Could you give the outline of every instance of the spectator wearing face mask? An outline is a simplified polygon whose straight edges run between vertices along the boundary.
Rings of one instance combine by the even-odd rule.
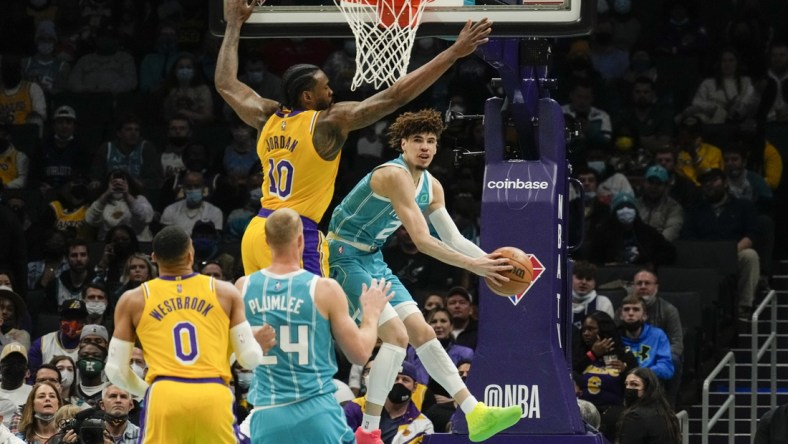
[[[590,253],[589,257],[599,265],[630,264],[656,266],[673,263],[675,257],[675,246],[669,242],[654,228],[643,222],[638,215],[636,198],[631,193],[620,193],[614,197],[611,206],[611,212],[606,221],[591,237]]]
[[[104,327],[96,325],[86,325],[82,332],[79,347],[77,364],[78,372],[77,395],[80,401],[94,408],[102,397],[102,391],[109,383],[104,376],[104,370],[106,363],[109,337],[107,331]]]
[[[46,444],[57,433],[57,426],[54,422],[55,413],[62,405],[62,400],[54,384],[47,382],[34,384],[25,403],[18,424],[18,430],[17,437],[22,437],[27,444]]]
[[[167,206],[164,210],[160,219],[160,223],[165,226],[176,225],[180,227],[187,232],[191,233],[193,227],[197,221],[209,221],[213,223],[215,228],[220,231],[222,229],[223,215],[220,209],[208,202],[204,200],[205,187],[203,181],[203,174],[195,171],[191,171],[186,174],[182,187],[185,198]]]
[[[414,366],[404,360],[396,377],[395,382],[385,401],[380,423],[381,437],[382,442],[386,444],[402,444],[411,442],[425,435],[434,433],[433,423],[420,411],[422,393],[416,380],[416,371]],[[347,423],[351,429],[357,429],[361,424],[366,398],[362,397],[354,400],[344,406]]]
[[[572,323],[579,331],[582,327],[583,322],[588,315],[597,311],[602,311],[612,317],[614,316],[614,310],[611,300],[606,296],[597,294],[596,287],[597,286],[596,277],[597,267],[593,264],[589,262],[580,260],[576,262],[573,267],[572,274],[572,306],[573,316]]]
[[[3,379],[0,383],[0,399],[8,399],[18,406],[24,405],[33,386],[24,383],[28,368],[28,351],[21,343],[12,343],[4,346],[0,355],[0,375]]]
[[[86,285],[83,291],[82,295],[88,315],[87,320],[87,325],[99,325],[104,327],[110,335],[114,328],[114,323],[112,310],[109,306],[110,301],[105,286],[99,283],[91,282]]]
[[[76,395],[75,374],[76,365],[74,361],[71,357],[64,355],[56,355],[49,362],[57,368],[61,376],[61,396],[65,404],[75,404],[79,401]]]
[[[663,330],[648,323],[647,307],[643,299],[639,296],[633,294],[623,299],[619,316],[621,323],[621,340],[631,353],[637,358],[638,366],[650,368],[663,383],[669,380],[673,377],[675,370],[671,356],[670,341]]]
[[[27,80],[39,84],[47,96],[66,90],[71,65],[57,56],[57,47],[58,41],[54,23],[48,19],[38,24],[35,36],[36,51],[34,55],[22,61],[23,77]]]
[[[97,405],[105,412],[105,429],[111,435],[112,439],[115,444],[137,444],[140,433],[140,428],[129,420],[129,414],[133,407],[133,401],[130,393],[113,384],[110,384],[103,388],[101,399]]]
[[[80,334],[85,324],[88,314],[83,301],[78,299],[65,300],[59,309],[60,319],[60,329],[46,334],[34,341],[29,352],[28,365],[33,374],[42,363],[51,361],[54,356],[63,354],[76,360],[79,344]]]
[[[184,115],[190,119],[196,124],[203,124],[212,122],[215,117],[213,113],[213,100],[210,89],[200,70],[196,69],[197,65],[195,57],[189,53],[181,53],[175,62],[165,82],[164,118],[168,120],[178,114]]]

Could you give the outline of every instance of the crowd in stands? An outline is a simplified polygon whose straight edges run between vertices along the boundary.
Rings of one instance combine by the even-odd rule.
[[[220,38],[207,33],[208,3],[173,0],[7,0],[0,21],[0,253],[1,385],[0,417],[29,443],[54,430],[39,417],[47,408],[33,401],[44,391],[52,406],[91,404],[106,410],[114,398],[134,423],[138,402],[107,383],[101,372],[114,307],[123,292],[158,274],[148,255],[153,234],[166,225],[179,225],[193,235],[196,271],[231,281],[242,275],[239,244],[247,223],[258,212],[262,177],[254,133],[223,102],[212,85]],[[657,295],[659,269],[677,261],[676,242],[686,239],[735,242],[738,261],[732,316],[746,320],[768,282],[774,258],[785,258],[788,251],[786,188],[782,157],[788,150],[788,37],[783,26],[788,7],[779,0],[717,1],[687,0],[634,1],[598,0],[598,21],[589,37],[554,40],[551,67],[558,84],[551,94],[562,106],[568,126],[578,133],[568,146],[573,176],[582,181],[585,197],[572,208],[585,219],[585,244],[574,255],[573,305],[577,330],[575,370],[580,396],[599,408],[602,430],[612,438],[625,406],[625,377],[632,368],[649,367],[664,386],[668,402],[675,406],[682,373],[683,343],[677,309]],[[474,277],[418,252],[403,227],[385,253],[387,262],[424,308],[430,323],[457,366],[467,373],[476,344],[477,312]],[[353,39],[286,39],[242,41],[239,78],[264,97],[279,99],[282,70],[298,62],[321,66],[329,77],[336,101],[361,99],[375,93],[370,86],[349,90],[355,67]],[[482,122],[456,119],[448,123],[430,171],[446,186],[447,206],[464,236],[478,241],[483,162],[456,161],[453,149],[480,151],[484,146]],[[485,98],[502,93],[489,82],[498,73],[474,55],[462,61],[407,108],[432,107],[467,114],[481,113]],[[398,379],[402,396],[385,407],[393,414],[409,413],[419,430],[445,430],[454,406],[412,355]],[[370,168],[395,155],[382,136],[389,122],[383,121],[350,135],[343,156],[334,202],[338,202]],[[595,269],[612,266],[632,266],[630,297],[615,302],[596,292]],[[409,69],[418,68],[448,45],[442,39],[419,38],[413,48]],[[357,395],[364,393],[363,369],[343,366],[338,376]],[[236,365],[237,412],[242,420],[246,372]],[[664,353],[645,362],[636,344],[657,342]],[[37,369],[56,368],[56,378],[39,378]],[[134,427],[116,429],[132,443]],[[641,375],[641,387],[652,383],[651,375]],[[29,368],[33,387],[21,382]]]

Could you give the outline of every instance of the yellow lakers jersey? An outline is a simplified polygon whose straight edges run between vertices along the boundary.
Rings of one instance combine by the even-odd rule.
[[[71,229],[78,229],[85,223],[85,219],[87,212],[87,206],[83,205],[71,211],[65,209],[60,201],[55,200],[50,202],[49,204],[55,215],[55,227],[60,231]]]
[[[262,207],[271,210],[282,208],[291,208],[301,215],[319,223],[332,199],[340,158],[338,154],[334,160],[326,161],[319,156],[313,144],[313,135],[320,111],[304,110],[298,110],[290,112],[278,111],[268,119],[258,141],[257,152],[262,164],[264,176],[261,203]]]
[[[17,158],[18,151],[14,148],[10,148],[0,158],[0,179],[5,185],[18,177]]]
[[[165,276],[143,283],[145,302],[144,310],[136,329],[148,368],[146,380],[149,384],[159,376],[189,378],[221,378],[228,382],[231,378],[229,363],[229,337],[230,319],[218,301],[214,278],[195,273],[181,277]]]
[[[8,95],[0,88],[0,119],[5,119],[8,123],[17,124],[26,124],[28,116],[33,112],[33,103],[29,92],[31,85],[28,81],[22,81],[15,93]]]

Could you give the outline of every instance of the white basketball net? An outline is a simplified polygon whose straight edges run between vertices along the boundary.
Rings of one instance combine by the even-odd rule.
[[[373,85],[376,90],[384,85],[388,86],[406,74],[412,48],[423,10],[429,0],[357,0],[353,1],[343,0],[334,0],[348,22],[355,37],[356,47],[356,71],[350,89],[355,90],[365,82]],[[387,23],[381,18],[386,16]]]

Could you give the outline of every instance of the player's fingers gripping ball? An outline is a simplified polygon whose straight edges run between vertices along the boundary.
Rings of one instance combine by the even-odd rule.
[[[506,246],[497,249],[493,253],[500,253],[500,257],[508,259],[512,269],[500,272],[500,274],[508,278],[509,282],[501,282],[500,286],[493,283],[491,279],[485,278],[486,283],[493,293],[506,297],[519,294],[526,290],[530,286],[533,276],[533,267],[529,256],[524,252],[516,247]]]

